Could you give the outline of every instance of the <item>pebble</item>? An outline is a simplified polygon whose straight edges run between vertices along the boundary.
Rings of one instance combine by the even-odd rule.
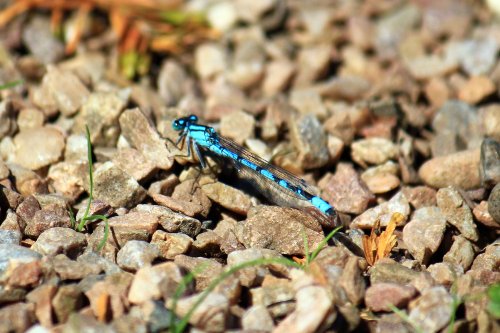
[[[470,104],[476,104],[495,92],[496,88],[495,83],[491,79],[486,76],[474,76],[469,78],[466,83],[462,86],[458,92],[459,99]]]
[[[131,240],[126,242],[124,246],[118,252],[116,260],[119,267],[125,270],[130,271],[135,271],[147,265],[151,265],[151,264],[156,258],[160,256],[160,252],[157,246],[153,244],[150,244],[144,241],[136,240]]]
[[[107,241],[121,248],[130,240],[135,240],[148,241],[156,230],[158,225],[158,217],[151,213],[145,212],[130,212],[124,215],[112,217],[108,219],[109,227],[113,232],[113,237],[109,237]],[[102,221],[100,224],[105,225]]]
[[[332,48],[331,44],[322,43],[324,44],[314,44],[303,47],[299,50],[296,63],[297,65],[297,73],[294,79],[293,86],[296,88],[307,87],[309,86],[325,73],[331,60]]]
[[[193,238],[200,233],[201,229],[201,222],[198,220],[180,213],[175,212],[170,209],[169,208],[155,205],[139,204],[133,209],[139,212],[144,212],[152,214],[157,217],[159,223],[166,232],[173,233],[177,233],[179,232],[187,235]]]
[[[484,253],[479,254],[474,260],[471,267],[471,271],[482,271],[480,270],[492,271],[492,272],[497,270],[499,264],[500,252],[500,246],[498,246],[498,243],[489,245],[485,247]]]
[[[197,273],[195,276],[196,291],[201,291],[208,287],[209,284],[223,272],[223,266],[217,260],[200,257],[192,257],[185,255],[179,255],[174,258],[175,264],[181,268],[190,272],[196,271]]]
[[[490,194],[488,200],[488,212],[497,224],[500,224],[500,184],[497,184],[493,189]]]
[[[265,331],[269,332],[274,330],[275,326],[272,318],[269,312],[265,306],[261,305],[253,305],[245,311],[242,317],[242,326],[243,330],[256,331]]]
[[[296,70],[294,63],[287,59],[277,59],[269,61],[266,65],[265,70],[265,76],[261,88],[264,95],[265,96],[271,97],[283,91],[288,87],[293,76]]]
[[[161,138],[150,122],[138,108],[124,110],[119,119],[121,129],[121,133],[133,147],[143,154],[147,161],[154,164],[158,169],[168,170],[173,166],[173,157],[166,147],[164,139]]]
[[[250,291],[252,304],[265,306],[274,319],[287,316],[296,308],[295,303],[296,292],[293,287],[292,283],[288,280],[283,279],[279,279],[268,284],[264,284],[260,287],[252,288]]]
[[[84,191],[84,184],[86,180],[84,175],[88,172],[88,162],[76,160],[74,161],[65,161],[50,165],[48,176],[49,183],[57,193],[59,193],[72,200],[76,200]]]
[[[77,261],[69,259],[66,255],[62,254],[58,254],[49,261],[49,265],[58,276],[62,281],[71,280],[80,280],[88,276],[92,276],[101,273],[102,269],[100,265],[96,263],[83,260],[79,260]]]
[[[424,291],[420,297],[410,304],[410,309],[409,318],[425,332],[437,332],[447,324],[451,318],[452,312],[452,304],[453,300],[444,287],[440,286],[436,286]]]
[[[353,142],[351,146],[352,151],[351,152],[352,159],[361,166],[365,167],[369,164],[380,165],[385,163],[390,160],[395,159],[398,155],[398,149],[396,145],[389,140],[384,138],[372,137],[373,138],[363,139]]]
[[[354,214],[360,214],[364,212],[370,203],[374,201],[375,197],[365,184],[361,179],[352,165],[347,163],[338,163],[335,175],[328,174],[320,180],[318,184],[321,189],[323,189],[323,197],[328,201],[340,212]]]
[[[177,62],[174,60],[170,59],[163,62],[158,75],[157,82],[158,92],[166,106],[175,106],[179,101],[188,91],[190,85],[192,85],[192,81],[187,74],[185,69]]]
[[[374,285],[378,283],[394,283],[404,285],[411,283],[418,278],[421,273],[418,272],[406,267],[399,263],[391,262],[385,262],[379,261],[372,267],[370,277],[370,284]]]
[[[389,192],[399,187],[400,183],[400,180],[398,176],[399,171],[399,167],[394,161],[388,161],[381,165],[369,168],[361,174],[361,178],[365,183],[371,192],[375,194],[379,194]]]
[[[223,240],[218,234],[211,230],[208,230],[199,234],[196,239],[192,244],[192,253],[197,254],[204,257],[220,257],[222,254],[221,247]]]
[[[223,332],[225,329],[225,325],[229,312],[229,301],[223,294],[212,292],[196,307],[189,320],[189,323],[194,326],[194,327],[203,331],[214,332]],[[176,305],[175,312],[178,317],[183,318],[197,301],[200,295],[196,294],[194,295],[179,299]]]
[[[170,233],[160,230],[156,230],[152,237],[151,243],[157,246],[159,250],[161,258],[173,260],[176,255],[188,253],[193,243],[193,239],[187,235],[182,233]]]
[[[49,326],[53,326],[53,313],[52,300],[57,290],[57,286],[50,284],[44,284],[39,286],[33,290],[27,295],[26,299],[31,303],[35,305],[35,314],[37,319],[42,325]]]
[[[324,82],[317,84],[315,88],[323,98],[327,98],[350,101],[355,101],[362,98],[369,91],[371,84],[368,80],[362,77],[354,75],[346,75],[339,77],[334,77]]]
[[[426,84],[424,88],[426,97],[430,102],[433,107],[438,108],[442,107],[445,102],[449,100],[450,94],[450,89],[444,79],[439,77],[432,77]]]
[[[447,75],[455,70],[458,66],[457,60],[450,57],[443,57],[436,55],[420,55],[407,60],[404,62],[406,67],[411,74],[415,79],[422,80],[426,80],[435,77],[443,76]]]
[[[125,314],[128,307],[127,295],[133,278],[132,274],[125,272],[122,272],[107,276],[103,280],[97,281],[90,286],[90,288],[84,291],[86,297],[90,303],[90,307],[87,311],[97,318],[97,317],[102,316],[103,308],[102,302],[103,294],[106,295],[108,302],[105,306],[105,311],[109,313],[111,317],[115,318],[120,317]]]
[[[20,302],[5,306],[0,309],[0,331],[5,332],[25,332],[36,322],[35,313],[34,315],[35,308],[33,304]]]
[[[27,131],[18,133],[14,138],[15,152],[12,162],[19,164],[21,166],[31,170],[36,170],[47,166],[55,162],[57,162],[62,155],[65,144],[63,135],[60,131],[53,127],[40,127]]]
[[[52,204],[42,209],[36,211],[31,219],[27,221],[26,227],[24,232],[27,236],[34,237],[38,237],[44,232],[50,229],[55,227],[59,227],[64,229],[71,228],[71,222],[68,211],[63,207],[56,204]]]
[[[462,267],[464,271],[467,271],[471,266],[475,257],[475,253],[473,245],[470,241],[460,235],[455,237],[454,241],[449,251],[444,255],[443,260],[445,262],[451,263]]]
[[[200,185],[207,183],[213,183],[214,181],[213,177],[209,177],[202,182],[198,184],[200,176],[198,171],[192,169],[195,173],[193,178],[189,178],[184,180],[179,184],[175,187],[172,193],[172,199],[184,205],[188,204],[190,206],[197,209],[197,213],[205,217],[209,214],[212,202],[203,189]]]
[[[402,214],[403,218],[397,226],[401,226],[405,224],[410,214],[410,206],[408,201],[401,191],[396,194],[390,200],[367,210],[363,213],[355,218],[350,224],[350,228],[371,229],[375,224],[377,220],[380,220],[380,226],[385,227],[387,226],[392,216],[396,213]]]
[[[496,57],[500,45],[496,39],[489,36],[485,38],[470,39],[454,43],[451,43],[448,47],[447,52],[451,54],[458,59],[463,70],[470,76],[487,75],[493,68],[496,62]]]
[[[0,229],[0,244],[7,244],[20,245],[21,240],[22,238],[22,234],[17,230],[4,230]]]
[[[348,259],[344,267],[341,275],[338,281],[338,285],[344,290],[348,299],[351,303],[355,305],[359,305],[363,299],[365,295],[366,283],[363,276],[358,263],[358,258],[353,256]]]
[[[24,44],[29,50],[32,55],[43,64],[47,64],[54,63],[64,57],[64,45],[62,41],[54,35],[51,23],[48,19],[37,15],[27,22],[22,32],[22,40]]]
[[[256,247],[260,248],[273,249],[283,254],[294,255],[304,255],[304,236],[308,240],[309,248],[314,249],[323,238],[323,233],[316,230],[321,230],[317,221],[312,217],[297,210],[273,206],[258,206],[249,210],[247,219],[236,231],[236,235],[239,241],[244,244],[246,248],[252,248]],[[314,230],[305,226],[307,225],[315,226]]]
[[[146,197],[146,191],[135,179],[116,166],[113,162],[108,161],[96,168],[94,172],[94,198],[104,201],[113,207],[132,207],[141,202]],[[87,184],[85,184],[86,190],[88,191]]]
[[[323,102],[319,92],[312,89],[295,89],[290,92],[289,103],[299,111],[303,115],[313,115],[318,118],[322,120],[326,118],[328,114],[328,110]]]
[[[151,300],[157,300],[161,298],[166,299],[174,295],[175,289],[182,279],[182,274],[180,268],[172,262],[167,262],[156,265],[143,267],[138,269],[134,277],[128,293],[128,300],[133,304],[141,304]]]
[[[431,275],[434,280],[437,284],[447,286],[451,286],[456,281],[458,277],[464,274],[462,267],[453,263],[443,262],[438,262],[427,267],[427,270]]]
[[[64,331],[72,332],[97,332],[110,333],[112,332],[105,323],[99,322],[94,316],[87,314],[80,313],[76,312],[77,313],[72,313],[69,317],[67,321],[64,325]]]
[[[137,150],[132,148],[125,148],[123,149],[118,149],[118,150],[112,161],[113,161],[116,166],[124,171],[131,176],[137,181],[140,182],[149,179],[154,173],[156,168],[154,164],[149,160],[145,158],[143,154]]]
[[[40,127],[44,125],[45,118],[43,112],[35,108],[24,108],[20,110],[17,119],[17,123],[20,131],[22,132],[31,130]]]
[[[59,287],[52,301],[53,306],[53,310],[56,316],[58,322],[62,323],[66,322],[71,314],[78,311],[81,307],[84,301],[82,292],[79,287],[75,284],[70,284],[68,285],[64,285]]]
[[[34,244],[33,244],[31,249],[43,255],[52,256],[61,253],[65,254],[69,257],[75,257],[82,252],[87,243],[85,235],[69,228],[53,227],[41,233]]]
[[[480,149],[467,150],[443,156],[435,157],[429,160],[422,165],[418,172],[423,182],[428,186],[435,188],[443,188],[449,186],[454,186],[466,190],[478,188],[481,182],[479,173],[480,155]]]
[[[425,186],[416,186],[414,187],[403,187],[402,192],[408,200],[412,206],[416,209],[422,208],[423,207],[436,206],[436,195],[437,191],[429,187]]]
[[[485,138],[481,144],[480,167],[481,184],[487,188],[491,188],[500,182],[500,142],[489,138]]]
[[[251,207],[252,203],[251,198],[243,192],[237,189],[222,183],[218,182],[216,183],[206,184],[202,186],[203,193],[209,197],[212,201],[217,203],[223,207],[229,210],[238,214],[246,215]]]
[[[489,202],[484,200],[474,207],[473,212],[474,217],[476,221],[489,228],[494,228],[499,229],[500,227],[500,223],[496,222],[494,218],[490,215],[489,210]]]
[[[43,91],[43,95],[38,98],[34,98],[33,102],[45,112],[47,102],[41,99],[45,98],[53,101],[54,107],[67,117],[73,115],[84,105],[90,94],[88,90],[76,75],[69,71],[61,70],[54,66],[50,65],[47,67],[47,71],[43,78],[41,89]]]
[[[65,162],[76,161],[88,161],[87,152],[87,141],[85,135],[76,134],[72,134],[67,136],[66,140],[66,144],[65,148],[64,157]]]
[[[252,116],[245,112],[238,110],[235,111],[221,117],[220,124],[220,131],[221,135],[228,138],[241,145],[248,139],[254,137],[255,124],[255,120]]]
[[[236,45],[230,67],[226,69],[225,77],[226,77],[228,81],[241,89],[248,89],[258,84],[263,78],[265,67],[265,54],[264,49],[260,41],[258,41],[251,39],[246,39],[241,41]]]
[[[479,238],[478,231],[473,219],[471,210],[460,194],[456,189],[450,187],[439,189],[436,196],[438,208],[439,207],[449,223],[458,229],[462,236],[472,241],[477,241]]]
[[[479,109],[479,113],[481,120],[481,125],[483,129],[485,138],[486,137],[500,142],[500,104],[491,104],[486,106]]]
[[[195,66],[196,72],[199,77],[203,79],[210,79],[210,78],[223,73],[226,68],[228,68],[228,57],[223,47],[217,44],[213,43],[205,43],[197,47],[194,54],[195,60]],[[208,14],[209,16],[211,10],[212,12],[214,6],[213,5]],[[226,4],[229,2],[225,2]]]
[[[42,256],[39,253],[29,249],[16,244],[4,244],[0,244],[0,277],[8,269],[12,262],[19,263],[27,263],[40,260]]]
[[[409,285],[402,285],[394,283],[378,283],[371,286],[366,290],[365,298],[365,304],[371,311],[378,312],[390,312],[392,306],[399,308],[405,308],[411,299],[417,294],[417,290],[413,287]]]
[[[231,1],[223,1],[212,4],[207,10],[206,17],[211,27],[212,27],[220,31],[227,31],[231,29],[236,23],[238,19],[238,16],[235,8],[235,4]]]
[[[294,270],[292,276],[293,285],[296,292],[295,296],[296,300],[296,306],[293,312],[280,322],[273,332],[281,333],[292,332],[299,332],[312,333],[317,331],[322,323],[328,320],[329,314],[331,313],[334,302],[333,296],[326,287],[314,282],[313,276],[307,275],[304,271]],[[311,312],[311,307],[316,310]]]
[[[128,101],[128,94],[111,91],[107,92],[92,92],[87,99],[76,116],[72,131],[74,134],[85,134],[87,125],[89,129],[90,138],[93,145],[114,146],[120,133],[118,119]],[[79,158],[86,157],[86,147],[85,154]]]
[[[446,218],[438,207],[434,207],[423,207],[416,210],[408,223],[403,230],[403,240],[406,247],[413,257],[421,263],[426,264],[439,247],[443,239],[446,228]]]

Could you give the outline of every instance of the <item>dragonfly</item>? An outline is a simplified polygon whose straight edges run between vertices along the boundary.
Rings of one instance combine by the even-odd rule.
[[[318,218],[323,226],[332,227],[338,225],[338,219],[336,211],[326,200],[315,194],[315,189],[309,186],[304,180],[281,168],[270,163],[243,147],[230,140],[219,135],[213,127],[198,124],[198,118],[195,114],[173,120],[172,128],[180,133],[176,145],[187,144],[187,155],[191,156],[193,150],[204,169],[206,165],[204,154],[208,152],[233,164],[238,171],[245,174],[258,188],[263,189],[264,195],[272,202],[296,208],[304,208]]]

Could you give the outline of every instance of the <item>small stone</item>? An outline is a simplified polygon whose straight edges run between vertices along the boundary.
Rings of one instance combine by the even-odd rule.
[[[255,305],[246,310],[242,317],[242,326],[243,330],[258,331],[273,331],[274,327],[274,322],[266,307],[262,305]]]
[[[223,332],[225,329],[225,325],[229,312],[229,301],[223,294],[212,292],[197,306],[189,318],[189,323],[196,328],[204,331],[217,332]],[[198,301],[200,294],[196,294],[178,300],[176,305],[175,312],[177,316],[182,318],[186,316],[188,312],[192,309],[194,304]]]
[[[273,318],[283,317],[288,315],[295,309],[295,291],[291,282],[287,280],[281,279],[271,284],[265,284],[260,287],[250,289],[251,301],[253,305],[258,305],[265,306]]]
[[[404,285],[410,283],[419,277],[421,273],[417,272],[398,263],[384,262],[377,262],[371,269],[370,281],[371,285],[385,282],[390,283],[394,283]]]
[[[169,106],[174,106],[178,104],[179,100],[188,93],[189,90],[193,83],[183,67],[176,60],[169,59],[164,61],[160,69],[157,80],[158,92],[163,101],[164,105]]]
[[[499,48],[499,43],[495,38],[491,37],[466,40],[450,44],[447,51],[453,54],[460,62],[461,66],[466,73],[470,76],[487,75],[496,63],[496,58]]]
[[[444,287],[440,286],[433,287],[423,292],[419,298],[410,304],[410,309],[409,318],[425,332],[437,332],[449,322],[452,314],[452,304],[453,300]]]
[[[328,200],[339,212],[354,214],[360,214],[366,210],[368,206],[375,198],[366,185],[361,179],[351,164],[343,163],[339,163],[337,166],[336,172],[333,176],[328,174],[318,183],[319,187],[323,189],[324,199]]]
[[[488,211],[491,216],[496,222],[496,223],[500,224],[500,184],[497,184],[492,190],[488,199]]]
[[[0,277],[7,270],[11,262],[22,263],[27,263],[40,260],[42,255],[32,250],[26,248],[19,245],[11,244],[0,244]]]
[[[43,325],[48,327],[53,325],[53,313],[52,300],[54,296],[57,291],[57,287],[51,284],[44,284],[39,286],[29,293],[26,298],[29,302],[35,305],[35,315],[38,321]]]
[[[449,251],[444,255],[443,260],[445,262],[452,263],[458,265],[462,267],[464,271],[468,270],[472,264],[474,259],[475,253],[472,243],[463,237],[461,236],[456,236],[454,241]]]
[[[101,265],[96,263],[83,260],[84,259],[76,261],[69,259],[66,255],[62,254],[58,254],[50,260],[50,264],[52,268],[57,274],[61,280],[80,280],[86,277],[92,275],[96,275],[102,272]]]
[[[260,82],[264,74],[265,64],[265,54],[264,49],[260,42],[253,39],[245,39],[236,44],[232,61],[231,66],[225,70],[225,76],[229,82],[242,89],[248,89],[254,86]]]
[[[371,229],[375,224],[377,220],[380,220],[380,226],[387,226],[393,215],[397,213],[401,214],[404,218],[399,221],[398,227],[406,224],[407,219],[410,214],[410,206],[408,201],[401,191],[396,194],[390,200],[375,207],[369,209],[357,217],[351,222],[350,227],[351,228]]]
[[[500,247],[496,243],[486,246],[484,253],[478,255],[475,259],[471,267],[471,271],[478,271],[483,270],[490,271],[494,271],[498,268],[500,255]]]
[[[218,234],[211,230],[208,230],[199,234],[195,240],[192,245],[193,252],[205,257],[220,257],[222,253],[221,250],[222,239]]]
[[[106,55],[100,52],[96,51],[95,52],[86,50],[85,52],[79,52],[63,62],[61,62],[57,65],[62,69],[72,71],[84,81],[89,83],[94,87],[98,87],[106,71]]]
[[[482,201],[477,205],[475,206],[473,210],[473,214],[476,220],[483,225],[490,228],[494,228],[499,229],[500,227],[500,223],[496,222],[494,218],[490,215],[489,210],[489,205],[488,201]]]
[[[159,169],[168,170],[173,166],[173,156],[168,150],[164,141],[145,116],[138,108],[125,110],[119,118],[122,134],[132,146],[142,153],[148,161],[152,163]]]
[[[496,91],[496,88],[494,83],[491,79],[486,76],[473,76],[461,87],[458,93],[458,97],[463,101],[471,104],[475,104],[479,102]]]
[[[357,257],[350,257],[347,262],[343,269],[342,274],[338,282],[339,286],[343,288],[350,302],[355,305],[359,305],[363,298],[365,294],[366,284],[359,266]]]
[[[248,139],[254,136],[255,123],[255,119],[250,115],[242,111],[237,110],[226,115],[221,118],[220,127],[220,132],[222,136],[227,137],[231,139],[237,143],[241,145]]]
[[[88,126],[91,141],[93,145],[111,146],[115,144],[120,133],[118,123],[118,119],[127,103],[128,98],[127,93],[122,93],[112,91],[108,92],[92,92],[87,99],[76,116],[73,128],[73,133],[80,134],[85,134]],[[86,156],[86,148],[85,153],[82,157]]]
[[[372,138],[364,139],[353,142],[351,146],[352,151],[351,155],[354,161],[362,166],[366,166],[368,162],[368,164],[372,164],[379,165],[396,158],[398,154],[398,150],[397,146],[388,139],[374,137]]]
[[[211,27],[219,31],[225,32],[231,29],[236,23],[238,19],[237,13],[235,8],[235,4],[231,1],[222,1],[210,5],[206,13],[206,17]]]
[[[417,186],[415,187],[403,187],[402,192],[408,200],[412,206],[416,209],[422,208],[423,207],[436,206],[436,190],[426,186]]]
[[[460,266],[453,263],[443,262],[439,262],[441,263],[436,263],[429,266],[427,270],[431,275],[434,280],[440,285],[451,286],[456,281],[458,277],[464,274],[463,268]]]
[[[7,286],[0,286],[0,304],[3,304],[17,302],[22,301],[26,299],[26,290],[23,288],[15,288]]]
[[[243,192],[237,189],[225,184],[219,182],[215,182],[217,183],[206,184],[202,186],[203,193],[204,193],[213,201],[219,204],[223,207],[229,210],[239,214],[246,215],[251,207],[252,205],[251,198]]]
[[[298,153],[295,163],[298,163],[301,169],[305,169],[318,168],[324,166],[328,163],[330,158],[327,146],[327,136],[321,124],[314,115],[307,114],[299,117],[291,117],[289,123],[290,139],[294,147]]]
[[[127,299],[127,295],[133,278],[132,274],[125,272],[121,272],[112,275],[106,276],[104,280],[98,281],[91,285],[90,289],[89,289],[84,292],[90,303],[90,310],[94,317],[99,317],[103,311],[108,312],[111,317],[114,318],[120,317],[124,315],[129,305]],[[103,297],[106,297],[107,301],[103,306]],[[102,330],[97,330],[98,332],[102,332]]]
[[[366,290],[365,301],[366,306],[371,310],[375,312],[390,312],[392,306],[399,308],[404,308],[413,297],[417,294],[417,290],[413,287],[408,285],[401,285],[394,283],[378,283],[371,286]]]
[[[134,240],[130,240],[121,248],[117,255],[117,263],[122,269],[130,271],[134,271],[147,265],[151,265],[154,259],[156,259],[160,254],[158,247],[154,244],[150,244],[144,241]]]
[[[480,153],[480,149],[473,149],[433,158],[424,163],[418,171],[419,175],[425,184],[431,187],[438,188],[443,188],[449,186],[453,186],[467,190],[479,187],[481,182],[479,173]],[[449,168],[451,164],[454,168]]]
[[[149,178],[155,170],[155,165],[151,161],[147,160],[143,154],[137,150],[132,148],[126,148],[124,149],[119,149],[117,153],[113,159],[114,164],[128,174],[132,176],[135,180],[139,182]]]
[[[434,54],[432,55],[423,55],[414,57],[405,61],[404,63],[408,70],[415,79],[421,80],[430,79],[434,77],[444,76],[454,71],[458,66],[458,62],[451,57],[442,57]]]
[[[59,287],[52,301],[54,312],[56,316],[59,323],[65,323],[68,319],[71,313],[78,311],[83,306],[84,302],[83,294],[79,287],[75,284],[71,284],[65,285]]]
[[[289,99],[290,104],[298,110],[301,114],[306,115],[313,115],[319,119],[325,119],[328,114],[328,110],[323,102],[319,92],[311,89],[296,89],[291,91]]]
[[[160,256],[165,259],[174,259],[176,255],[182,254],[186,254],[190,249],[193,242],[192,238],[182,233],[169,233],[161,230],[157,230],[152,237],[151,244],[155,244],[158,248],[160,252]]]
[[[25,303],[20,302],[10,305],[5,306],[0,309],[0,331],[5,332],[26,332],[28,328],[36,322],[33,304]]]
[[[134,276],[128,295],[129,301],[134,304],[140,304],[152,300],[156,300],[162,298],[166,299],[173,296],[175,290],[182,279],[182,273],[178,266],[172,262],[166,262],[158,265],[150,266],[146,266],[139,269]]]
[[[65,162],[76,161],[88,161],[87,141],[85,135],[76,134],[72,134],[66,137],[66,144],[65,148],[64,157]]]
[[[17,230],[1,230],[0,228],[0,244],[7,244],[20,245],[20,244],[22,237],[21,232]]]
[[[236,234],[238,240],[248,248],[258,247],[276,250],[282,254],[297,255],[304,255],[304,237],[308,240],[309,248],[315,248],[324,237],[318,222],[311,216],[295,209],[290,209],[272,206],[258,206],[249,210],[247,220],[237,229]],[[315,229],[311,229],[305,226],[311,226]]]
[[[190,217],[200,214],[203,210],[203,208],[200,204],[188,201],[175,199],[171,197],[165,195],[153,193],[150,193],[150,197],[157,203],[167,208],[178,212]]]
[[[113,207],[130,207],[134,206],[143,200],[146,195],[146,191],[138,184],[136,180],[116,166],[113,162],[108,161],[99,166],[94,173],[94,198],[101,200],[109,204]],[[89,186],[86,183],[85,186]]]
[[[309,46],[301,48],[297,57],[297,74],[294,80],[293,87],[306,87],[308,86],[322,76],[327,69],[331,61],[332,47],[330,44],[312,44]]]
[[[481,145],[480,168],[481,184],[489,188],[493,187],[496,184],[500,183],[500,142],[489,138],[485,138]]]
[[[424,207],[416,210],[411,219],[403,230],[403,240],[406,247],[413,257],[421,263],[426,264],[439,247],[443,238],[446,227],[446,220],[440,209],[436,207]]]
[[[371,192],[376,194],[385,193],[390,191],[400,186],[400,180],[397,175],[399,171],[399,167],[394,161],[388,161],[381,165],[374,167],[369,168],[362,173],[361,178],[365,183]]]
[[[88,164],[84,161],[64,161],[56,164],[52,164],[49,169],[48,177],[50,185],[59,193],[72,200],[76,200],[84,191],[85,173],[87,172]]]
[[[426,84],[424,89],[426,96],[429,100],[433,107],[439,108],[449,99],[450,93],[450,89],[444,79],[439,77],[432,77]]]
[[[19,114],[17,120],[18,125],[21,132],[28,131],[43,126],[45,119],[43,112],[35,108],[24,108],[19,111]]]
[[[145,212],[131,212],[121,216],[112,217],[108,219],[108,224],[113,236],[108,238],[108,242],[116,245],[121,248],[130,240],[135,240],[148,241],[156,230],[158,225],[158,217],[153,214]],[[102,221],[100,225],[105,225]]]
[[[91,203],[88,212],[87,211],[87,205],[82,206],[78,211],[75,218],[77,221],[81,221],[84,217],[86,213],[88,215],[86,216],[97,215],[111,216],[114,212],[113,208],[108,204],[100,200],[96,200],[94,199]]]
[[[484,128],[484,136],[500,142],[500,104],[491,104],[484,107],[479,110],[479,115],[480,113],[482,127]]]
[[[472,241],[477,241],[479,238],[478,232],[472,216],[471,210],[457,190],[450,187],[448,188],[443,188],[438,191],[436,197],[438,206],[450,224],[457,228],[464,237]]]
[[[297,331],[313,333],[311,332],[317,332],[320,326],[324,321],[328,322],[329,314],[331,313],[334,302],[334,298],[329,289],[314,281],[313,277],[300,270],[294,270],[292,273],[293,286],[296,292],[296,306],[293,312],[280,322],[274,331],[275,332],[283,333]],[[313,312],[309,311],[312,307],[316,310]]]
[[[40,234],[37,240],[32,246],[32,250],[36,251],[43,255],[51,256],[55,256],[56,254],[63,253],[70,257],[75,257],[82,252],[86,244],[86,236],[70,228],[55,227],[47,230]]]
[[[51,127],[38,127],[25,132],[21,132],[14,137],[15,150],[15,154],[13,162],[31,170],[36,170],[58,161],[63,152],[65,143],[63,134],[55,128]]]
[[[195,287],[197,291],[201,291],[208,287],[209,284],[218,276],[222,273],[223,267],[219,262],[213,259],[209,259],[200,257],[192,257],[184,255],[179,255],[173,260],[179,267],[191,272],[195,271],[197,273],[195,277],[196,286]]]
[[[50,65],[47,68],[47,73],[44,75],[41,88],[54,102],[56,109],[66,116],[71,116],[77,112],[86,101],[90,94],[88,90],[76,75],[69,71],[61,70],[54,66]],[[43,101],[41,106],[36,100],[33,102],[37,103],[42,110],[44,109]]]
[[[197,214],[199,214],[203,216],[207,216],[209,214],[212,203],[208,196],[205,193],[198,182],[195,180],[199,178],[199,173],[197,172],[195,176],[192,178],[184,180],[179,184],[175,187],[172,193],[172,199],[181,204],[188,207],[190,209],[196,209]],[[213,183],[214,181],[211,177],[206,181],[201,183]]]
[[[34,237],[38,237],[44,232],[54,227],[71,228],[71,222],[68,211],[64,208],[56,204],[51,204],[43,209],[35,212],[32,219],[28,220],[26,227],[24,231],[27,236]]]
[[[51,25],[48,19],[40,16],[36,16],[24,25],[24,28],[22,32],[22,39],[24,44],[29,50],[32,55],[37,59],[44,64],[54,63],[61,59],[64,55],[64,46],[61,40],[56,37],[53,33]]]
[[[10,266],[8,270],[2,275],[2,280],[7,281],[6,286],[9,288],[17,288],[15,287],[28,288],[33,287],[38,285],[43,276],[42,265],[40,261],[35,261],[24,263],[20,263],[13,261]]]
[[[201,222],[198,220],[180,213],[175,212],[170,209],[166,207],[159,206],[153,205],[148,205],[142,204],[137,206],[136,206],[135,210],[139,212],[144,212],[152,214],[158,218],[159,223],[165,231],[171,233],[175,233],[179,232],[187,235],[193,238],[197,236],[201,230]]]
[[[203,79],[206,79],[222,73],[226,70],[228,66],[228,62],[227,55],[223,47],[217,44],[213,43],[206,43],[197,47],[195,51],[195,65],[196,71],[199,77]]]
[[[282,259],[283,257],[278,251],[259,248],[248,248],[250,249],[237,250],[230,253],[227,258],[227,266],[232,267],[251,261],[261,259],[278,258]],[[250,288],[260,283],[265,277],[265,276],[270,274],[269,269],[269,265],[261,265],[252,267],[245,268],[239,271],[238,278],[239,282],[242,286]],[[285,276],[289,268],[283,265],[283,272]],[[273,264],[272,269],[276,268],[278,266]]]
[[[47,193],[48,191],[46,182],[36,173],[32,171],[17,164],[13,164],[9,163],[8,166],[11,172],[14,179],[15,186],[18,192],[23,196],[27,197],[36,193]]]
[[[264,95],[270,97],[275,95],[283,91],[290,83],[292,77],[295,71],[295,67],[293,63],[286,59],[277,59],[271,61],[266,64],[265,75],[262,85],[262,91]]]

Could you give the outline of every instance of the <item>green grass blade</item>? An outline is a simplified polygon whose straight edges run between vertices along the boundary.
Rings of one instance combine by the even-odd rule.
[[[312,262],[318,255],[321,251],[326,245],[331,238],[343,227],[341,225],[333,230],[320,242],[316,248],[312,253],[310,257],[310,261]]]
[[[22,80],[17,80],[15,81],[9,82],[2,85],[0,85],[0,90],[10,89],[11,88],[15,87],[25,82]]]
[[[487,293],[489,300],[488,306],[488,310],[492,315],[495,319],[500,319],[500,283],[497,283],[492,285],[488,288]]]
[[[175,327],[174,332],[178,333],[182,333],[186,328],[192,315],[198,307],[206,298],[222,281],[236,272],[242,269],[250,267],[271,264],[280,264],[291,267],[302,269],[302,266],[288,259],[284,258],[262,258],[253,260],[241,263],[232,267],[215,278],[209,285],[200,295],[197,300],[193,305],[188,312],[180,321]]]

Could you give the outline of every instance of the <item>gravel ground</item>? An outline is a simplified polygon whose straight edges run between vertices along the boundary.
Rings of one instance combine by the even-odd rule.
[[[23,83],[0,91],[0,332],[163,332],[182,328],[182,319],[188,322],[187,330],[195,332],[500,332],[499,313],[492,310],[493,298],[486,293],[500,283],[500,1],[445,0],[441,1],[371,1],[223,0],[219,1],[188,1],[182,6],[202,10],[218,37],[196,43],[175,55],[156,55],[148,74],[130,81],[117,74],[117,47],[107,28],[92,36],[90,28],[72,55],[66,55],[64,43],[50,32],[50,14],[35,8],[11,21],[0,32],[0,85],[22,79]],[[199,163],[173,145],[179,135],[171,127],[172,120],[193,113],[219,133],[304,179],[337,210],[345,237],[357,248],[368,252],[362,236],[379,234],[395,222],[393,236],[396,244],[373,262],[344,243],[331,240],[313,260],[308,254],[319,246],[332,229],[322,227],[317,218],[301,210],[271,204],[254,191],[245,188],[237,174],[227,172],[227,163],[209,160],[210,169],[200,170]],[[90,193],[86,130],[88,126],[94,161],[91,206],[86,213]],[[108,217],[89,221],[81,231],[72,221],[71,211],[78,222],[92,214]]]

